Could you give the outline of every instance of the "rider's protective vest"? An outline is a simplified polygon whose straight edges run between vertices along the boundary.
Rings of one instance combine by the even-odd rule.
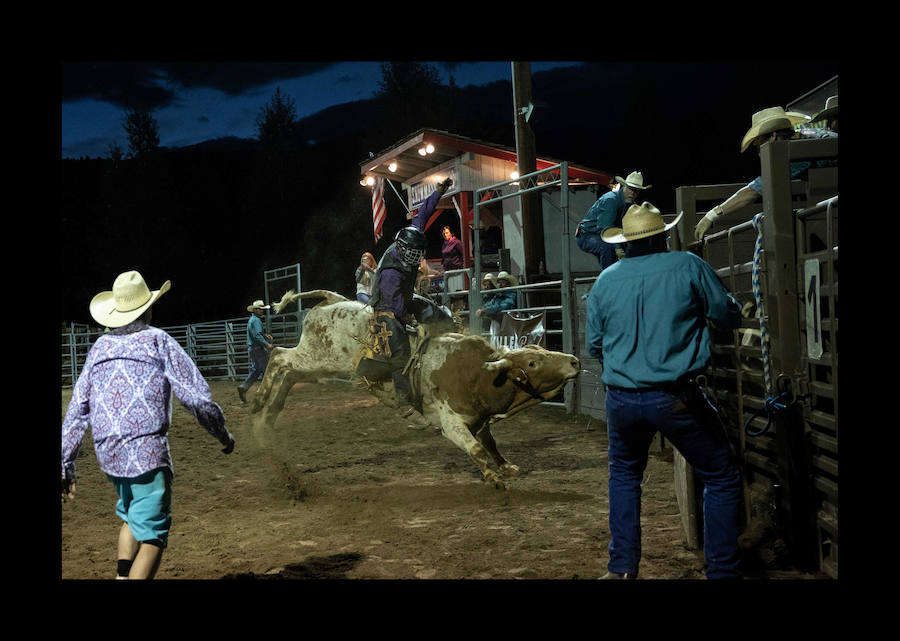
[[[390,311],[385,302],[381,286],[381,275],[385,270],[392,269],[399,271],[401,275],[400,288],[407,312],[412,313],[411,305],[418,272],[417,267],[408,266],[403,263],[394,255],[393,250],[397,243],[393,243],[381,258],[375,273],[372,296],[367,304],[377,311]]]

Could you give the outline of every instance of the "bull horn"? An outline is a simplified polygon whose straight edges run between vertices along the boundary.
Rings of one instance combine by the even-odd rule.
[[[512,366],[512,362],[508,359],[502,358],[496,361],[490,361],[485,363],[485,368],[489,371],[498,372],[496,373],[504,372],[508,371]]]
[[[493,385],[499,387],[505,384],[507,380],[507,374],[513,364],[509,359],[503,358],[496,361],[489,361],[484,364],[485,369],[493,374]]]

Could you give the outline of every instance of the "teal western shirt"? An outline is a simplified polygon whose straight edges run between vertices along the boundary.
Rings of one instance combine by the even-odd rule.
[[[580,223],[584,230],[593,233],[600,233],[611,227],[621,226],[623,216],[627,209],[622,188],[616,191],[609,191],[595,201]]]
[[[712,268],[693,253],[671,251],[621,259],[601,272],[590,291],[587,304],[586,346],[590,354],[603,362],[602,380],[605,384],[628,389],[643,388],[673,382],[686,374],[703,370],[710,356],[710,340],[707,319],[723,329],[740,327],[740,305],[727,291]]]
[[[261,319],[251,312],[251,316],[248,322],[247,329],[247,345],[250,346],[257,345],[265,347],[268,347],[268,342],[263,334],[263,325]]]

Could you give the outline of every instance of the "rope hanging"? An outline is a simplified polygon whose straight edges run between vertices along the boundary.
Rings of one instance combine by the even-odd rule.
[[[771,376],[769,356],[769,339],[760,284],[760,262],[763,245],[762,222],[765,214],[761,212],[752,218],[752,223],[757,232],[757,236],[754,251],[751,279],[753,293],[756,305],[756,315],[760,324],[762,359],[763,363],[766,398],[763,408],[754,412],[745,423],[745,433],[750,436],[758,436],[767,432],[776,413],[782,410],[787,406],[781,401],[788,395],[784,393],[775,398]],[[751,430],[750,426],[754,418],[762,414],[764,411],[769,419],[762,430]]]

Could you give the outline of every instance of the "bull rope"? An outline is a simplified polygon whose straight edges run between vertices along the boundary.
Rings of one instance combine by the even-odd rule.
[[[760,327],[760,335],[766,397],[764,406],[750,415],[744,426],[745,432],[748,436],[754,437],[759,436],[767,432],[775,415],[787,406],[782,402],[788,394],[786,392],[776,397],[772,385],[769,354],[769,337],[767,329],[767,322],[760,285],[760,267],[763,242],[762,221],[765,216],[761,211],[753,217],[752,223],[757,232],[757,238],[755,243],[751,276],[751,281],[756,308],[756,314]],[[751,430],[750,426],[754,418],[762,414],[764,411],[768,419],[766,424],[761,430]]]

